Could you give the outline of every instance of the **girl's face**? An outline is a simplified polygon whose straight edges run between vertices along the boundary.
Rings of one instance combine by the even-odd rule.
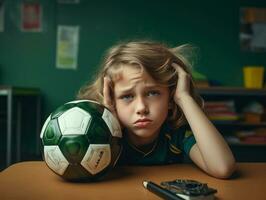
[[[160,129],[168,114],[169,92],[169,87],[158,84],[145,70],[141,71],[141,69],[137,67],[126,65],[123,69],[120,75],[114,83],[114,98],[116,107],[117,115],[123,127],[127,129],[127,136],[132,143],[138,146],[151,143],[156,139],[159,133]]]

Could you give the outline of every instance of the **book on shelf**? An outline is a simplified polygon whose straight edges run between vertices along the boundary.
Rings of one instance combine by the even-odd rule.
[[[239,131],[234,134],[239,138],[239,139],[241,143],[250,144],[266,144],[266,129],[264,128],[260,128],[256,129],[248,131]]]
[[[266,136],[261,136],[255,135],[253,136],[248,136],[244,138],[241,139],[241,143],[250,144],[266,144]]]
[[[259,129],[249,130],[244,130],[238,131],[231,135],[229,135],[225,137],[228,142],[232,144],[265,144],[266,146],[266,129],[264,128],[257,128]]]
[[[206,113],[210,120],[217,121],[235,121],[239,119],[239,115],[235,112],[235,108],[234,101],[206,101],[204,107]]]

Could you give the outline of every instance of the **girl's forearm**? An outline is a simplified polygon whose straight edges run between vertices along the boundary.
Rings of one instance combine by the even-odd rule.
[[[201,154],[207,169],[211,171],[215,171],[217,169],[222,168],[226,168],[229,166],[234,166],[235,160],[233,155],[229,147],[223,137],[207,117],[199,106],[191,96],[186,95],[180,98],[178,103],[182,110],[194,134],[200,153]]]

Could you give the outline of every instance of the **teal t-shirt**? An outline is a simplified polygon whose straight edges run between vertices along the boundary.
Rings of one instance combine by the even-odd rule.
[[[118,163],[124,165],[122,164],[137,165],[157,165],[174,163],[178,163],[182,162],[185,155],[188,155],[191,148],[196,142],[193,133],[184,126],[177,129],[178,130],[171,129],[169,125],[166,122],[162,127],[158,138],[152,147],[150,151],[145,153],[138,149],[127,141],[124,136],[123,141],[123,149],[120,157]]]

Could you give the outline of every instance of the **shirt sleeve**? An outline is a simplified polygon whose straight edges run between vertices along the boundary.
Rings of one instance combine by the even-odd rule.
[[[182,148],[184,152],[188,155],[189,155],[189,153],[192,147],[196,142],[195,138],[192,132],[193,131],[187,130],[186,130],[184,134],[183,140],[182,143]]]

